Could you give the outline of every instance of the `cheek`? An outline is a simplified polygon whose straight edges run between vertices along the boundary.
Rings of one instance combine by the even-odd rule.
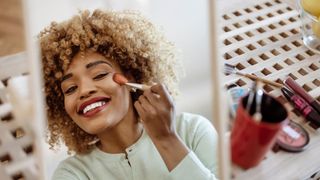
[[[116,99],[117,105],[120,109],[121,107],[121,112],[124,113],[126,113],[128,110],[130,106],[130,101],[131,103],[130,98],[131,98],[130,93],[127,89],[127,88],[123,86],[124,87],[119,88],[117,91],[117,101]]]
[[[105,80],[101,86],[103,86],[106,93],[110,93],[114,94],[117,100],[118,103],[123,104],[127,101],[130,95],[129,90],[125,85],[120,85],[112,80],[112,79],[109,78]],[[122,102],[118,102],[119,100]]]
[[[73,102],[71,98],[67,97],[64,98],[64,103],[65,109],[67,113],[71,118],[72,116],[72,109],[74,109],[73,106],[72,102]]]
[[[125,107],[126,105],[127,107],[130,102],[131,96],[129,89],[125,86],[123,86],[122,89],[121,95],[123,99]]]

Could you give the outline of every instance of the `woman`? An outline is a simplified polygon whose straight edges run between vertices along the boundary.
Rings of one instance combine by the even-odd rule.
[[[70,153],[75,154],[62,162],[53,174],[53,179],[155,179],[215,179],[216,167],[216,132],[208,120],[198,115],[186,113],[176,116],[173,98],[177,93],[178,74],[179,66],[174,46],[146,19],[138,13],[129,11],[117,12],[107,12],[96,10],[92,13],[85,11],[67,21],[60,23],[54,23],[40,34],[40,38],[45,84],[49,134],[49,143],[53,149],[62,141],[66,144]],[[114,81],[113,77],[116,72],[123,75],[131,82],[153,85],[145,91],[137,91]]]

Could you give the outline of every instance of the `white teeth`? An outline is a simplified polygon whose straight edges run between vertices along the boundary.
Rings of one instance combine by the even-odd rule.
[[[103,101],[98,101],[100,102],[96,102],[89,105],[84,108],[83,113],[84,114],[91,110],[95,109],[96,108],[104,105],[106,103]]]

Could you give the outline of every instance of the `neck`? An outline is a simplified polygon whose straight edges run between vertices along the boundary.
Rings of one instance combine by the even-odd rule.
[[[97,146],[103,151],[109,153],[125,153],[125,149],[127,148],[136,142],[140,137],[142,133],[143,128],[141,123],[139,123],[137,115],[134,112],[132,108],[128,108],[131,109],[123,119],[115,126],[98,135],[99,140],[100,138],[100,144]]]

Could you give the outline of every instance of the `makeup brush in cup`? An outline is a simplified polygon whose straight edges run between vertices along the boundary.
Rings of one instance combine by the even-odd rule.
[[[255,96],[256,100],[256,104],[255,113],[253,115],[254,120],[258,122],[260,122],[262,119],[261,108],[263,95],[263,91],[261,87],[262,86],[260,81],[257,81]]]
[[[262,83],[258,80],[256,81],[254,81],[251,89],[249,93],[246,107],[246,111],[247,111],[249,115],[251,115],[256,122],[260,122],[262,118],[261,110],[261,106],[262,102],[263,92],[262,87],[261,89]],[[253,105],[255,100],[255,108]]]
[[[232,65],[225,63],[224,68],[224,73],[227,75],[232,74],[236,74],[240,76],[246,77],[253,80],[258,80],[266,84],[272,85],[272,86],[280,88],[284,87],[285,86],[279,83],[275,82],[262,78],[256,76],[251,74],[245,73],[243,73],[236,69],[236,67]]]
[[[145,90],[150,88],[151,86],[146,85],[142,84],[134,83],[130,83],[127,78],[123,75],[119,73],[114,73],[113,78],[114,81],[120,85],[126,85],[133,88],[141,90]]]
[[[246,111],[247,109],[248,114],[251,114],[251,110],[252,108],[255,95],[256,89],[257,85],[256,87],[256,82],[254,81],[252,85],[252,87],[250,91],[249,92],[248,98],[246,106]]]

